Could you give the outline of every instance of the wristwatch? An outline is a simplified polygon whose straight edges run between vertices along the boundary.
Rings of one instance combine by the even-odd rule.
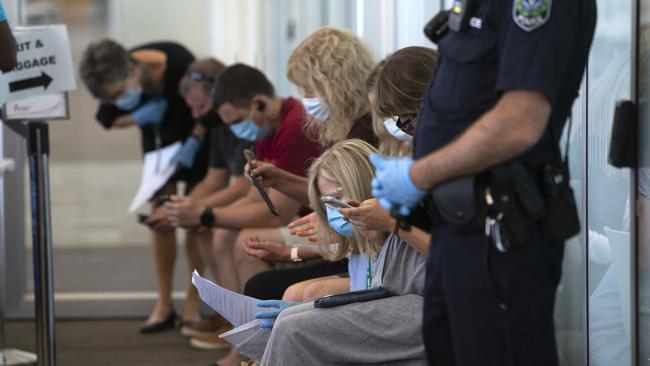
[[[302,258],[299,257],[299,253],[298,251],[299,247],[297,246],[292,246],[291,249],[290,256],[291,262],[295,263],[302,262]]]
[[[215,216],[212,210],[212,209],[213,208],[207,207],[203,212],[200,217],[200,223],[201,225],[206,227],[211,228],[214,226],[215,222]]]

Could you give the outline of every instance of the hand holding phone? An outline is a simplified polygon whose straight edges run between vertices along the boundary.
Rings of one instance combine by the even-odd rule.
[[[325,195],[321,197],[321,201],[323,204],[327,204],[336,208],[350,208],[354,207],[347,203],[332,196],[326,195]]]
[[[255,154],[249,149],[245,149],[243,153],[251,169],[248,170],[248,175],[256,189],[257,189],[260,195],[273,215],[278,216],[279,213],[261,183],[257,178],[253,176],[251,172],[255,167],[254,161],[256,160]]]

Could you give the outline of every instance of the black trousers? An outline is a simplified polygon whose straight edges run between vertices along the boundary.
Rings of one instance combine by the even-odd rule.
[[[558,364],[553,318],[556,291],[561,275],[564,242],[551,241],[538,225],[529,227],[530,240],[526,245],[512,249],[505,254],[497,251],[483,232],[462,230],[456,227],[440,226],[433,228],[426,274],[423,325],[423,336],[429,365],[442,366],[452,365],[463,366],[553,366]]]
[[[348,259],[332,262],[325,260],[317,260],[298,267],[278,269],[272,269],[258,273],[252,277],[246,282],[244,290],[245,295],[254,297],[262,300],[273,299],[281,299],[286,289],[290,286],[296,283],[315,278],[334,275],[347,274],[348,269],[347,265]]]

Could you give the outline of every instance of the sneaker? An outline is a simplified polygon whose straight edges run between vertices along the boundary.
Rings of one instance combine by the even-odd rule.
[[[230,329],[223,328],[223,331],[213,333],[207,336],[199,337],[195,337],[190,340],[190,345],[194,348],[200,350],[219,350],[226,349],[230,348],[230,344],[223,339],[219,338],[219,335]]]
[[[181,330],[181,335],[188,337],[206,337],[211,335],[217,331],[221,328],[225,326],[229,326],[229,324],[222,316],[216,315],[204,320],[197,323],[186,323],[182,325]]]

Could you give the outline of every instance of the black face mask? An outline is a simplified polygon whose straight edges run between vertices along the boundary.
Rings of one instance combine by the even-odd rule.
[[[216,112],[211,110],[210,112],[203,116],[199,119],[200,123],[206,128],[212,128],[218,126],[218,125],[223,123],[223,122],[220,117]]]

